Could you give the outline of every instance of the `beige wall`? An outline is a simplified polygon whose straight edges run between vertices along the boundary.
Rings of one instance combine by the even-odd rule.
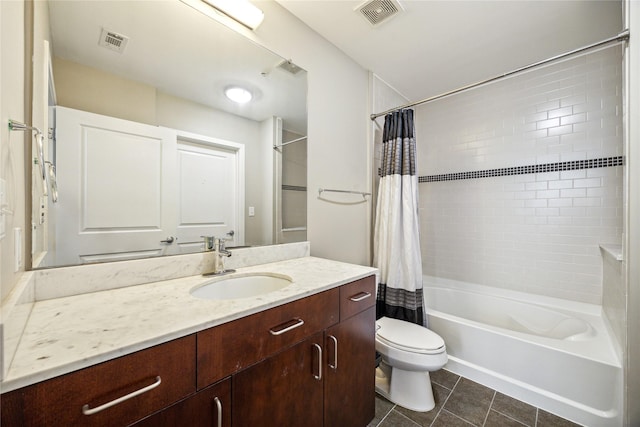
[[[104,72],[97,69],[54,57],[53,60],[54,80],[56,88],[58,105],[108,116],[149,124],[156,124],[156,91],[153,87]]]
[[[16,247],[13,234],[13,228],[20,228],[23,233],[21,245],[23,261],[26,253],[24,234],[27,225],[25,219],[25,175],[24,158],[25,146],[33,140],[30,132],[9,132],[7,125],[9,119],[25,121],[24,100],[25,81],[24,74],[25,53],[24,24],[24,1],[0,1],[0,173],[0,177],[6,181],[7,196],[7,206],[0,207],[12,212],[4,215],[6,223],[6,234],[0,242],[0,297],[4,300],[21,275],[14,272],[14,252]]]

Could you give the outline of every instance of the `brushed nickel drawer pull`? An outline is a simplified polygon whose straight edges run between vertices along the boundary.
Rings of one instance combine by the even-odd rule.
[[[82,409],[83,415],[92,415],[102,411],[125,401],[142,394],[147,392],[157,387],[161,384],[161,377],[157,376],[154,383],[150,385],[113,400],[95,408],[90,409],[88,404],[83,405]]]
[[[217,425],[218,427],[222,427],[222,404],[219,398],[215,396],[214,401],[216,406],[217,412]]]
[[[315,379],[319,381],[322,380],[322,367],[323,363],[322,356],[322,350],[321,346],[314,342],[313,347],[317,349],[318,353],[318,375],[313,375]]]
[[[351,301],[355,302],[359,302],[370,297],[371,297],[371,293],[366,292],[362,292],[358,294],[349,298]]]
[[[296,320],[296,323],[282,329],[277,330],[271,329],[269,331],[272,335],[277,336],[285,333],[301,326],[305,323],[304,322],[301,318],[297,318],[292,320],[292,321]]]
[[[329,367],[333,369],[333,370],[337,370],[338,364],[338,341],[336,337],[329,334],[328,338],[332,340],[334,344],[334,357],[333,364],[329,363]]]

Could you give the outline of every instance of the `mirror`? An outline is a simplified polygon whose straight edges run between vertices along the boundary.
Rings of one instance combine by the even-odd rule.
[[[264,245],[306,240],[306,184],[307,71],[263,48],[204,13],[209,6],[203,3],[197,9],[182,1],[39,1],[34,2],[34,74],[33,125],[54,129],[45,148],[45,161],[50,164],[49,185],[57,185],[57,202],[33,184],[33,268],[40,268],[187,253],[204,250],[201,235],[226,237],[228,247]],[[250,91],[252,99],[242,105],[225,97],[225,89],[234,86]]]

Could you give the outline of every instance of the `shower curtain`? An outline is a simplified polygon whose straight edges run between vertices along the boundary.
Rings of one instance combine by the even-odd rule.
[[[423,300],[421,255],[419,237],[418,196],[418,178],[416,174],[416,148],[413,110],[403,110],[386,115],[383,136],[383,150],[374,234],[374,266],[380,270],[380,281],[378,285],[376,314],[378,319],[384,316],[408,321],[426,326]]]

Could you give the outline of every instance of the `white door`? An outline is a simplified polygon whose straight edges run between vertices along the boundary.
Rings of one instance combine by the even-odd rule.
[[[178,204],[177,239],[181,252],[190,252],[203,250],[202,235],[213,236],[228,239],[227,246],[238,246],[244,244],[244,145],[182,132],[178,132],[177,149]]]
[[[171,252],[172,244],[160,242],[175,234],[176,214],[175,196],[177,192],[175,163],[176,133],[171,130],[57,106],[56,153],[59,195],[58,202],[55,206],[57,223],[56,234],[58,265],[156,255]]]

